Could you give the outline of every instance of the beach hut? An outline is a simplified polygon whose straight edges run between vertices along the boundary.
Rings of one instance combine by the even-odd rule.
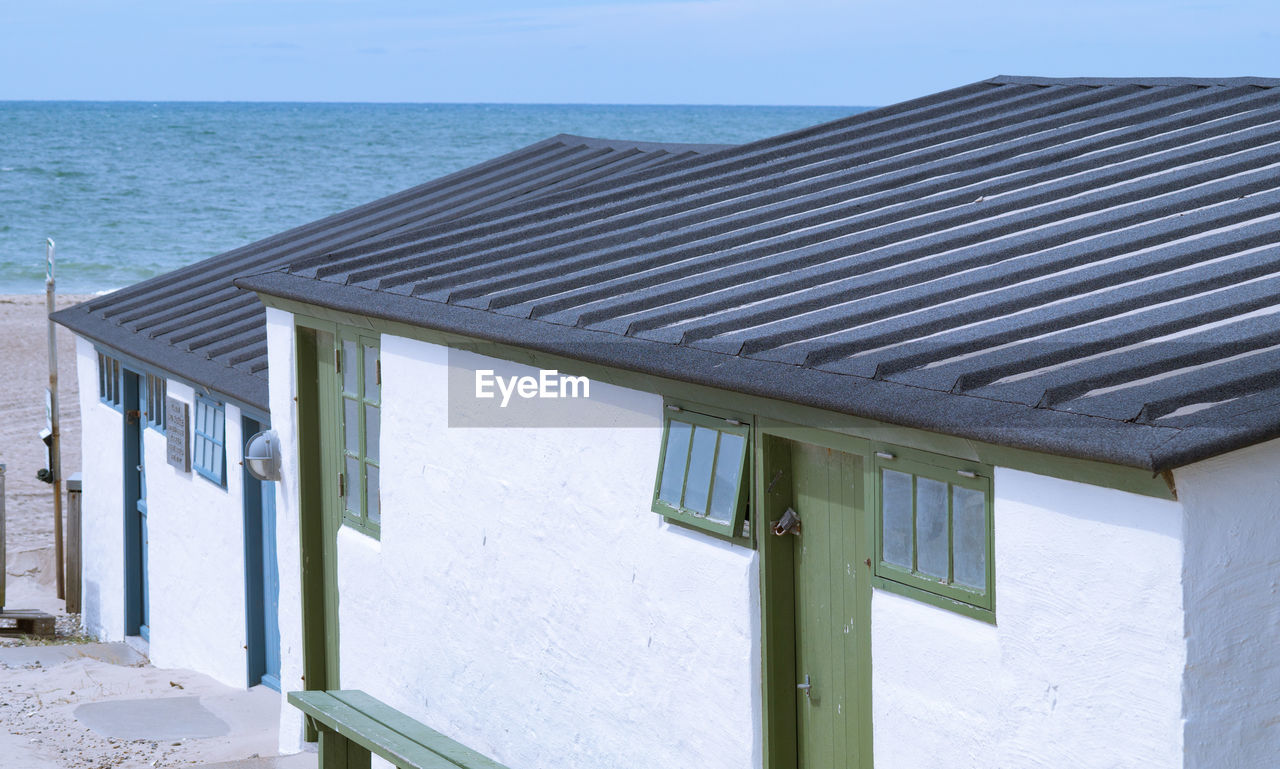
[[[518,202],[492,217],[460,218],[235,281],[265,301],[271,411],[284,458],[278,503],[282,592],[302,598],[280,606],[286,655],[281,679],[334,756],[432,749],[458,766],[559,767],[1173,767],[1270,766],[1280,752],[1280,480],[1280,347],[1280,81],[999,77],[600,185]],[[297,712],[282,725],[282,743],[297,749],[304,722]]]
[[[272,425],[267,383],[268,365],[265,310],[252,293],[234,287],[232,279],[356,243],[395,238],[400,232],[453,218],[497,211],[517,200],[612,179],[722,148],[718,145],[689,145],[615,141],[561,135],[369,204],[302,226],[53,314],[54,319],[76,334],[83,448],[83,626],[99,639],[141,638],[156,666],[195,669],[230,685],[265,684],[278,688],[281,649],[279,602],[296,603],[287,590],[297,584],[276,560],[276,484],[261,482],[245,472],[242,463],[245,440]]]

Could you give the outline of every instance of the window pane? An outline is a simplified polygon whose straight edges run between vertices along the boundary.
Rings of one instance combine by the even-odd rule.
[[[916,527],[917,571],[935,577],[945,579],[948,575],[948,503],[947,494],[948,484],[923,477],[916,477]]]
[[[666,446],[664,450],[664,459],[663,472],[658,495],[660,500],[674,507],[679,507],[692,428],[690,424],[673,420],[669,424]]]
[[[377,380],[378,347],[365,345],[363,349],[364,353],[364,397],[368,400],[379,402],[379,386]]]
[[[365,456],[369,461],[379,462],[380,422],[380,410],[377,406],[365,405],[364,409],[365,415]]]
[[[360,502],[362,497],[361,482],[361,470],[359,460],[351,457],[345,457],[345,463],[344,478],[345,486],[344,509],[356,515],[360,515]]]
[[[205,468],[204,457],[204,441],[198,434],[193,441],[193,463],[195,467],[201,468]]]
[[[223,453],[221,447],[211,446],[209,451],[211,455],[211,469],[213,476],[217,479],[222,479],[222,465]]]
[[[225,422],[223,409],[219,408],[211,409],[211,415],[214,423],[213,428],[213,436],[216,443],[224,444],[224,428]]]
[[[367,478],[366,489],[366,508],[369,521],[376,524],[380,523],[379,482],[379,467],[372,465],[366,465]]]
[[[883,561],[906,568],[911,568],[912,550],[912,475],[890,470],[882,470],[882,513]]]
[[[347,398],[343,398],[344,414],[343,418],[344,428],[344,451],[353,454],[359,454],[360,450],[359,437],[358,402]]]
[[[735,510],[736,495],[740,486],[742,463],[741,453],[745,442],[744,436],[723,432],[720,437],[720,446],[715,471],[715,483],[708,515],[712,520],[727,523],[731,523]]]
[[[708,493],[709,495],[718,431],[700,426],[695,426],[683,504],[684,508],[701,514],[706,512]]]
[[[953,499],[954,553],[954,582],[982,590],[986,590],[986,547],[987,543],[986,522],[986,501],[984,492],[956,486],[952,488]]]
[[[342,369],[342,385],[345,392],[352,395],[358,395],[358,371],[359,363],[357,347],[353,341],[343,340],[342,345],[341,363]]]

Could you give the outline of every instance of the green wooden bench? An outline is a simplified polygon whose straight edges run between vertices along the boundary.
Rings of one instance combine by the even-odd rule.
[[[335,690],[331,691],[297,691],[288,693],[288,701],[304,713],[308,721],[319,733],[319,769],[370,769],[371,754],[376,754],[402,769],[507,769],[500,764],[462,745],[359,690]]]

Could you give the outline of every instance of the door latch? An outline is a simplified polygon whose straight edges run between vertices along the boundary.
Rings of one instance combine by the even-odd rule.
[[[141,416],[141,410],[126,410],[125,413],[127,424],[136,424],[139,420]]]
[[[807,698],[811,696],[811,679],[809,674],[805,675],[804,683],[797,684],[796,688],[804,693]]]
[[[784,513],[781,519],[773,522],[771,526],[772,532],[777,536],[782,536],[788,534],[800,535],[801,523],[799,516],[790,506]]]

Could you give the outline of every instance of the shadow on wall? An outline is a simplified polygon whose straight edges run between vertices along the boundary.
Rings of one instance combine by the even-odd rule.
[[[100,599],[100,590],[97,582],[85,580],[83,587],[84,591],[81,604],[83,609],[82,626],[91,636],[98,637],[102,635]]]

